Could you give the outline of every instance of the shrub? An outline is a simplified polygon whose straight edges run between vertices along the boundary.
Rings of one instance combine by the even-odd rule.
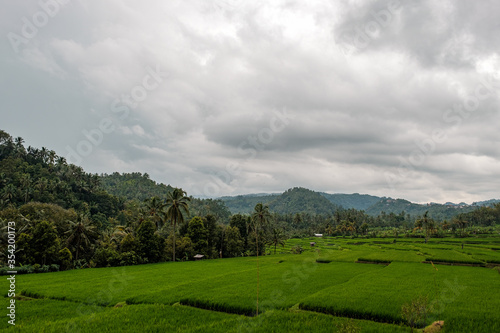
[[[128,252],[124,252],[120,254],[119,255],[118,257],[119,263],[121,266],[136,265],[139,263],[139,259],[135,251],[130,251]]]
[[[428,308],[428,298],[423,296],[419,296],[419,297],[413,300],[409,303],[404,304],[401,309],[401,313],[402,317],[407,323],[411,328],[411,332],[413,332],[414,328],[419,327],[425,327],[426,320]]]
[[[301,254],[304,250],[301,245],[296,245],[291,248],[291,252],[294,254]]]
[[[116,266],[119,264],[120,260],[118,259],[119,255],[116,250],[109,248],[102,248],[102,247],[97,249],[93,258],[93,260],[97,268],[98,267]]]

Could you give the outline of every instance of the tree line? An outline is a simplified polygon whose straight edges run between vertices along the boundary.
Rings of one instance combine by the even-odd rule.
[[[404,212],[387,214],[383,212],[377,216],[368,215],[363,210],[336,208],[333,212],[322,214],[272,212],[266,204],[258,203],[249,214],[231,214],[222,200],[214,199],[197,199],[189,196],[182,189],[155,183],[148,175],[139,173],[103,175],[89,174],[80,167],[67,163],[64,158],[47,149],[25,148],[23,138],[14,138],[0,129],[0,228],[5,231],[8,221],[16,221],[16,256],[18,263],[36,271],[90,267],[116,266],[167,261],[192,260],[197,253],[209,259],[270,254],[278,251],[288,237],[309,237],[318,232],[329,236],[358,237],[400,236],[429,238],[450,235],[465,237],[476,231],[475,226],[492,227],[500,223],[500,204],[490,207],[482,207],[471,212],[458,215],[449,220],[436,220],[429,214],[414,218]],[[0,240],[0,265],[5,265],[7,256],[7,233],[3,231]],[[322,202],[309,198],[306,205],[314,206]],[[141,189],[137,195],[131,188]],[[107,182],[106,190],[101,182]]]

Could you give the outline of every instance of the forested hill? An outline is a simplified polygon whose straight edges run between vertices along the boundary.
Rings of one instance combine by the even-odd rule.
[[[428,204],[418,204],[402,199],[384,198],[366,210],[366,213],[373,216],[377,216],[382,212],[388,213],[393,213],[397,214],[403,211],[412,216],[422,216],[427,210],[434,219],[440,220],[449,219],[461,213],[471,212],[479,207],[477,206],[463,204],[454,204],[450,203],[446,204],[438,204],[434,203]]]
[[[335,205],[340,206],[346,209],[350,209],[353,208],[357,210],[366,210],[377,203],[382,199],[381,197],[364,194],[355,193],[353,194],[344,194],[338,193],[334,194],[324,193],[319,193],[322,195]]]
[[[240,213],[248,213],[252,211],[256,203],[261,202],[268,205],[271,211],[282,214],[304,213],[326,215],[332,214],[337,208],[363,210],[368,214],[375,217],[381,214],[400,214],[404,212],[414,217],[422,216],[427,210],[429,215],[438,220],[450,219],[459,214],[470,212],[481,206],[495,203],[497,200],[492,200],[482,203],[478,203],[473,205],[448,203],[444,204],[418,204],[402,199],[383,198],[375,196],[355,193],[353,194],[332,194],[317,192],[302,188],[292,188],[280,195],[250,195],[231,197],[222,197],[221,199],[233,214]]]
[[[147,173],[142,174],[138,172],[121,174],[117,172],[111,174],[102,174],[100,177],[102,187],[109,193],[127,200],[136,200],[140,202],[156,197],[161,201],[167,198],[167,194],[173,190],[172,186],[156,182],[150,179]],[[225,224],[229,223],[229,218],[231,213],[222,200],[212,199],[198,199],[191,197],[190,206],[191,216],[200,216],[213,215],[221,222]]]
[[[138,172],[119,174],[121,173],[115,172],[111,174],[103,174],[100,176],[100,180],[103,187],[108,193],[131,200],[135,199],[142,201],[152,197],[166,198],[168,192],[171,192],[174,188],[169,185],[158,183],[150,179],[147,173],[142,174]]]
[[[251,214],[254,210],[257,203],[261,203],[268,204],[276,198],[282,194],[272,194],[268,195],[254,194],[248,194],[250,195],[227,196],[218,198],[223,201],[230,211],[234,214]]]
[[[4,131],[0,130],[0,209],[17,207],[33,201],[55,204],[67,209],[72,208],[78,211],[87,212],[97,220],[104,220],[117,214],[123,207],[123,201],[119,198],[108,193],[100,186],[98,175],[87,173],[80,167],[72,164],[68,164],[65,158],[46,148],[24,147],[24,140],[20,137],[14,138]]]
[[[270,211],[281,214],[288,214],[305,213],[313,215],[315,214],[324,215],[332,215],[339,207],[335,205],[319,193],[303,188],[296,187],[285,191],[282,195],[278,196],[269,202]]]

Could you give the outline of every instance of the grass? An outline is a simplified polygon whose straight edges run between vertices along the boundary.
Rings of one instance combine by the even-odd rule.
[[[36,299],[16,300],[16,328],[9,328],[6,319],[0,323],[0,329],[15,331],[59,332],[74,327],[83,332],[107,331],[232,332],[331,332],[342,326],[354,325],[364,332],[409,332],[401,317],[401,306],[420,296],[428,296],[432,310],[427,320],[445,320],[445,332],[489,332],[500,331],[500,287],[498,270],[480,267],[452,266],[435,264],[437,271],[431,265],[421,264],[423,260],[474,262],[500,261],[500,252],[491,249],[500,247],[500,238],[478,238],[461,248],[462,239],[432,239],[426,244],[420,239],[366,239],[332,238],[291,239],[279,254],[260,257],[260,316],[241,316],[254,315],[256,302],[256,274],[254,257],[143,265],[126,267],[77,270],[53,273],[18,275],[15,289]],[[287,253],[296,244],[307,250],[299,256]],[[391,263],[387,266],[355,264],[357,259],[365,261]],[[0,290],[8,290],[7,279],[2,279]],[[0,304],[3,309],[7,306],[8,298],[3,297]],[[310,248],[309,241],[316,241],[316,247]]]

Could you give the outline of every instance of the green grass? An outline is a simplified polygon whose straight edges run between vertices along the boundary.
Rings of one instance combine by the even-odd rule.
[[[354,324],[366,332],[407,332],[400,314],[401,306],[422,295],[429,297],[432,310],[427,320],[445,320],[445,332],[500,332],[500,275],[497,270],[479,267],[437,265],[433,266],[420,263],[426,259],[448,261],[475,262],[500,261],[500,252],[491,249],[500,247],[500,238],[484,238],[471,240],[461,249],[462,239],[432,239],[426,244],[420,239],[369,239],[330,238],[292,239],[281,250],[282,254],[260,257],[259,317],[255,317],[257,286],[256,257],[190,262],[166,263],[113,268],[86,269],[53,273],[18,275],[16,281],[17,291],[36,298],[32,300],[18,300],[16,304],[16,328],[8,327],[6,317],[0,324],[0,329],[31,332],[60,332],[70,328],[77,328],[82,332],[111,331],[164,332],[331,332],[350,318],[355,318]],[[306,251],[298,256],[286,252],[294,245],[301,245]],[[387,266],[354,263],[359,259],[376,262],[393,262]],[[0,289],[8,291],[6,278],[1,280]],[[0,306],[6,308],[8,299],[3,297]],[[127,302],[126,306],[114,308],[115,304]],[[316,241],[316,247],[310,248],[309,241]]]

